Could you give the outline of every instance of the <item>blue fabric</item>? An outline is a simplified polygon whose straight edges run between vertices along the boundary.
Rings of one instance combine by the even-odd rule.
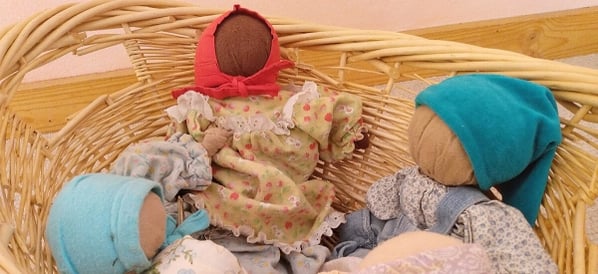
[[[412,231],[423,230],[448,235],[454,226],[458,218],[464,210],[471,206],[480,202],[489,200],[480,190],[467,186],[459,186],[457,187],[450,187],[448,192],[441,200],[435,213],[437,217],[437,223],[430,228],[418,227],[407,217],[400,212],[397,218],[386,220],[381,220],[376,217],[367,209],[361,209],[346,215],[346,222],[337,229],[339,241],[332,251],[331,258],[337,258],[349,256],[360,257],[364,257],[375,247],[382,242],[406,232]]]
[[[478,183],[481,189],[486,190],[493,186],[497,187],[503,196],[503,201],[521,211],[532,226],[536,219],[545,189],[549,171],[556,149],[562,138],[556,103],[550,90],[543,86],[508,76],[481,74],[471,74],[450,78],[421,92],[415,99],[416,106],[426,105],[436,113],[458,137],[470,159]]]
[[[87,174],[75,177],[63,187],[54,200],[50,210],[46,227],[46,235],[48,243],[60,273],[122,273],[129,271],[141,272],[149,267],[151,263],[145,256],[139,241],[139,214],[145,198],[151,191],[163,199],[162,187],[157,183],[143,178],[139,178],[108,174]],[[190,221],[180,228],[172,227],[166,231],[166,240],[173,240],[180,237],[184,233],[195,232],[206,228],[209,221],[204,211],[198,211]]]
[[[206,210],[199,210],[189,216],[177,227],[176,221],[172,216],[168,216],[167,222],[167,226],[166,231],[167,235],[165,243],[162,245],[165,247],[171,244],[175,241],[185,236],[205,229],[209,227],[209,218]]]
[[[349,256],[358,257],[364,257],[368,254],[370,250],[377,246],[378,244],[402,233],[410,231],[414,231],[418,229],[407,217],[401,214],[399,217],[388,220],[381,220],[376,217],[367,209],[361,209],[346,215],[346,222],[337,229],[337,233],[339,237],[338,243],[332,251],[331,258],[337,258]]]
[[[346,222],[337,228],[337,234],[339,237],[339,242],[332,251],[331,257],[334,258],[347,257],[345,256],[365,257],[369,251],[375,247],[378,243],[377,238],[378,234],[382,231],[385,221],[379,220],[366,209],[361,209],[346,215]]]
[[[480,202],[489,200],[479,189],[467,186],[448,187],[448,193],[443,197],[439,203],[435,213],[437,220],[436,224],[428,229],[429,231],[447,235],[450,233],[458,218],[467,208]]]

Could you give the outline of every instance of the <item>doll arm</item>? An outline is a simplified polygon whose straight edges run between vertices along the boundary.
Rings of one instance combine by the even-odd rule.
[[[304,98],[299,98],[296,102],[292,102],[292,120],[295,127],[307,133],[317,141],[319,149],[320,159],[329,162],[337,161],[350,157],[356,148],[365,148],[370,144],[366,136],[367,132],[362,120],[362,102],[360,97],[347,93],[334,91],[317,85],[312,82],[306,82],[299,93],[297,95],[305,94]],[[283,111],[283,117],[288,116],[290,111],[286,105]]]
[[[394,175],[383,177],[370,186],[366,194],[366,201],[367,207],[373,215],[382,220],[389,220],[398,217],[400,213],[400,185],[405,176],[402,171],[400,171]]]
[[[228,140],[231,135],[231,132],[220,128],[213,127],[206,130],[201,143],[207,152],[208,156],[211,157],[219,151],[223,147],[228,143]]]
[[[208,102],[209,97],[193,91],[188,91],[177,98],[177,104],[166,109],[165,111],[171,120],[170,124],[167,131],[167,139],[176,133],[190,134],[196,141],[200,141],[204,138],[205,131],[210,124],[215,120],[212,109]]]

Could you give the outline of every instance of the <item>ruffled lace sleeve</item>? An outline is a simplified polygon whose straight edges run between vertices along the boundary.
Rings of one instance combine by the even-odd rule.
[[[351,157],[352,153],[355,148],[355,141],[363,139],[363,133],[364,126],[362,122],[362,102],[360,97],[347,93],[330,90],[326,88],[318,87],[314,85],[304,85],[303,89],[317,89],[319,96],[308,95],[312,93],[306,93],[306,96],[298,98],[297,102],[293,104],[293,121],[295,127],[307,133],[315,139],[319,145],[320,159],[329,162],[336,161]]]

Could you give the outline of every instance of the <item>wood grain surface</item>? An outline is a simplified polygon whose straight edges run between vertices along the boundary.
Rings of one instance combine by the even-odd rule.
[[[589,54],[598,52],[598,6],[580,9],[558,12],[452,25],[408,31],[406,33],[428,38],[461,42],[484,47],[502,49],[526,54],[531,56],[548,59],[556,59]],[[53,132],[63,127],[68,118],[100,95],[115,92],[137,81],[132,70],[123,70],[31,83],[23,84],[10,103],[10,108],[24,120],[44,133]],[[302,58],[302,62],[313,64],[335,66],[339,57],[316,52],[308,52]],[[351,77],[372,77],[355,73]],[[368,82],[375,83],[377,79],[373,78]]]

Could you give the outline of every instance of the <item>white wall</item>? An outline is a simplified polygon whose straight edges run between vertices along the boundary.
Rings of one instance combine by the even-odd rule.
[[[230,9],[235,2],[266,15],[286,17],[322,24],[336,25],[356,28],[398,31],[459,23],[571,9],[598,5],[598,0],[546,0],[542,1],[532,0],[417,0],[346,0],[342,1],[326,0],[235,0],[187,0],[198,5],[213,8]],[[115,48],[83,58],[68,58],[37,71],[32,72],[27,76],[28,81],[48,79],[125,68],[128,64],[123,51]],[[0,0],[0,27],[25,19],[33,13],[71,1],[63,0]]]

